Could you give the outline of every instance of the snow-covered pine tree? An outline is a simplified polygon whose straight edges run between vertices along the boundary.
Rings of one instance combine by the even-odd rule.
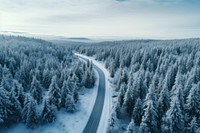
[[[61,91],[61,105],[60,103],[61,107],[65,108],[66,98],[69,93],[70,92],[68,86],[69,82],[70,81],[65,79],[62,86]]]
[[[31,85],[31,89],[30,89],[32,97],[35,99],[38,104],[40,104],[42,102],[43,96],[43,89],[40,83],[36,78],[36,76],[33,76],[32,82]]]
[[[33,98],[31,96],[30,101],[27,105],[28,105],[27,115],[26,119],[26,123],[27,127],[32,128],[34,128],[38,123],[38,116],[36,110],[36,104]]]
[[[42,80],[43,78],[42,83],[43,87],[45,87],[45,89],[48,89],[50,84],[51,84],[51,81],[52,77],[50,73],[50,70],[47,68],[45,68],[43,72],[43,76]]]
[[[25,94],[23,88],[21,84],[18,84],[17,87],[19,92],[18,93],[18,94],[17,98],[20,103],[22,108],[24,107],[25,98]]]
[[[75,103],[77,103],[79,99],[78,89],[77,82],[74,83],[74,84],[72,93],[73,97]]]
[[[142,114],[143,110],[142,106],[143,108],[142,102],[140,98],[138,98],[135,105],[134,110],[133,108],[132,118],[135,124],[135,125],[139,126],[142,120]]]
[[[124,98],[125,94],[127,88],[125,83],[122,83],[120,87],[120,91],[118,97],[118,101],[121,108],[124,102]]]
[[[27,94],[25,97],[24,106],[22,110],[22,122],[26,123],[26,121],[28,113],[29,106],[30,100],[30,98]]]
[[[198,133],[198,131],[197,131],[199,127],[198,126],[197,122],[196,117],[193,117],[193,118],[189,124],[187,129],[186,132],[191,133]]]
[[[169,87],[167,83],[168,83],[167,80],[168,80],[167,77],[167,75],[164,80],[164,84],[161,91],[159,95],[158,104],[158,113],[159,111],[158,116],[158,126],[160,130],[161,126],[162,118],[163,117],[169,108],[170,106],[170,98]]]
[[[149,91],[146,96],[144,103],[144,114],[142,118],[142,121],[140,125],[140,132],[144,133],[149,132],[155,133],[158,132],[158,112],[157,108],[158,104],[157,101],[157,96],[155,92],[155,88],[153,83],[150,87]]]
[[[190,91],[189,95],[188,95],[185,107],[186,115],[187,113],[186,118],[186,122],[190,122],[193,118],[194,117],[196,117],[198,122],[199,120],[200,122],[200,83],[199,81],[197,85],[193,85],[193,86]]]
[[[51,81],[51,83],[49,87],[49,95],[48,93],[49,97],[49,100],[50,104],[51,104],[55,105],[59,110],[60,106],[61,100],[61,95],[60,91],[61,91],[59,87],[57,85],[57,77],[55,76],[54,75]]]
[[[14,90],[11,90],[10,94],[9,95],[9,99],[11,103],[10,107],[9,108],[10,112],[9,110],[8,116],[9,116],[7,121],[6,124],[7,125],[14,124],[12,123],[19,122],[21,119],[21,112],[22,110],[21,105],[16,96],[16,94]]]
[[[65,107],[67,112],[71,112],[71,113],[75,111],[75,103],[73,98],[69,93],[66,98],[66,100]]]
[[[176,77],[174,86],[172,87],[171,94],[171,102],[174,98],[178,98],[179,100],[180,106],[182,111],[184,111],[184,104],[183,89],[184,89],[183,82],[183,77],[179,69],[176,76]]]
[[[10,110],[10,108],[12,105],[12,104],[9,98],[9,92],[2,86],[0,86],[0,125],[3,125],[5,121],[9,118],[9,113],[13,110]]]
[[[184,118],[183,113],[180,106],[180,102],[178,97],[173,97],[175,98],[171,101],[170,106],[170,108],[166,113],[165,117],[163,117],[162,132],[171,133],[177,133],[184,132]]]
[[[50,105],[48,101],[49,100],[45,98],[44,101],[41,115],[41,119],[43,124],[47,123],[51,123],[55,121],[56,117],[56,107],[54,105]]]

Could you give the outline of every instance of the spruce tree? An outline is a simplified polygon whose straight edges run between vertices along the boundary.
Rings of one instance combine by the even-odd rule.
[[[139,126],[142,120],[142,112],[143,110],[142,106],[142,102],[140,98],[138,98],[134,108],[133,110],[132,117],[133,120],[136,125]]]
[[[72,96],[68,94],[66,100],[65,107],[67,112],[71,112],[71,113],[75,111],[75,104],[74,100]]]
[[[186,118],[187,122],[191,121],[193,117],[196,117],[199,122],[200,118],[200,89],[199,91],[200,87],[200,81],[197,85],[193,85],[193,86],[190,91],[189,95],[188,95],[185,107],[186,112],[187,116]]]
[[[148,94],[146,96],[144,104],[144,114],[142,118],[142,121],[140,127],[140,132],[147,132],[145,131],[152,132],[158,132],[158,115],[157,104],[158,106],[157,101],[157,96],[156,96],[154,84],[153,83],[150,87]]]
[[[61,90],[61,107],[65,108],[63,107],[65,107],[66,99],[66,98],[69,93],[69,87],[68,89],[69,80],[64,80]]]
[[[59,110],[60,107],[61,99],[60,88],[58,88],[57,83],[57,77],[55,76],[53,76],[51,83],[49,87],[49,100],[50,104],[51,104],[55,105]]]
[[[78,89],[77,82],[75,82],[74,85],[72,94],[73,96],[74,102],[77,103],[79,98]]]
[[[29,103],[28,106],[28,110],[27,114],[26,123],[27,127],[32,128],[34,128],[38,123],[38,118],[36,110],[36,104],[33,98],[31,98]]]
[[[46,100],[45,98],[44,103],[42,110],[41,119],[43,124],[47,123],[51,123],[55,121],[56,117],[56,107],[55,109],[54,105],[50,105],[47,99]]]
[[[9,92],[2,86],[0,86],[0,125],[4,124],[4,123],[9,117],[9,113],[13,111],[9,109],[12,109],[10,108],[12,105],[12,104],[9,98]]]
[[[172,133],[177,133],[184,132],[184,118],[183,113],[181,109],[180,104],[178,97],[176,97],[171,101],[170,105],[170,109],[166,112],[166,116],[163,118],[162,131],[163,132],[170,133],[174,132]]]
[[[39,105],[42,101],[43,97],[43,89],[40,83],[36,78],[36,76],[33,76],[33,79],[31,84],[31,88],[30,91],[31,89],[31,94],[32,96],[37,102]]]

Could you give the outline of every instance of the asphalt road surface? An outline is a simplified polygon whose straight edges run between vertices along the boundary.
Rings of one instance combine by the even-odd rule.
[[[95,69],[96,69],[99,75],[99,82],[98,91],[96,99],[92,112],[88,121],[84,130],[83,129],[83,133],[96,133],[98,128],[98,126],[100,121],[103,108],[105,96],[105,76],[103,72],[100,68],[93,64],[94,68]],[[85,60],[88,60],[82,57],[79,57]]]

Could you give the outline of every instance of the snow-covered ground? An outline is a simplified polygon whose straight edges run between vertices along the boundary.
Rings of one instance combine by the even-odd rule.
[[[80,98],[79,102],[77,106],[77,111],[74,113],[68,113],[64,110],[59,111],[57,114],[57,118],[55,122],[56,123],[49,124],[35,128],[36,129],[27,129],[25,125],[21,123],[19,124],[13,125],[11,128],[7,129],[0,129],[0,133],[81,133],[85,127],[89,119],[89,117],[91,113],[96,99],[99,82],[99,76],[96,70],[95,72],[97,76],[97,80],[94,88],[86,89],[84,88],[83,90],[79,91],[79,98]]]
[[[108,124],[111,115],[112,109],[112,86],[111,88],[109,80],[110,76],[110,75],[108,71],[105,67],[104,63],[96,61],[94,58],[95,57],[89,57],[81,54],[75,53],[75,55],[85,58],[89,59],[90,60],[98,67],[104,72],[105,76],[106,89],[105,92],[105,98],[103,110],[101,118],[97,132],[98,133],[106,133],[107,128],[109,123]]]

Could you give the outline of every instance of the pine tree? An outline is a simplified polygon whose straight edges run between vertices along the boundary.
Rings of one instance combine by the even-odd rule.
[[[193,118],[189,124],[189,127],[187,128],[187,132],[192,133],[197,133],[198,127],[197,120],[196,122],[196,117],[193,117]]]
[[[170,106],[170,95],[169,90],[168,86],[169,87],[166,80],[168,79],[166,78],[165,77],[164,84],[161,91],[159,95],[158,104],[158,113],[159,111],[158,118],[158,126],[160,130],[161,126],[162,118],[169,108]]]
[[[51,84],[51,81],[52,77],[50,73],[50,70],[47,68],[45,68],[43,72],[43,76],[42,80],[43,78],[42,83],[43,87],[45,87],[45,89],[48,89],[50,84]]]
[[[196,117],[198,121],[199,119],[200,121],[200,89],[199,91],[200,87],[200,81],[197,85],[193,85],[187,98],[185,109],[186,110],[187,118],[186,117],[187,122],[191,121],[193,117]]]
[[[171,101],[170,105],[170,109],[166,112],[166,116],[163,119],[162,132],[170,133],[174,132],[172,133],[177,133],[184,132],[184,117],[181,109],[180,104],[178,97],[176,97]]]
[[[158,124],[158,115],[157,104],[158,106],[157,101],[157,96],[156,96],[154,84],[152,84],[147,95],[146,96],[144,104],[144,114],[142,118],[142,121],[140,127],[140,132],[147,132],[145,131],[152,132],[157,132],[158,130],[157,126]]]
[[[30,91],[31,89],[31,94],[32,96],[37,102],[39,105],[42,101],[43,97],[43,89],[40,83],[36,78],[36,76],[33,76],[33,79],[31,84],[31,88]]]
[[[69,80],[65,81],[67,80],[64,80],[61,90],[61,107],[65,108],[63,107],[65,107],[66,99],[66,98],[69,93],[69,87],[68,89]]]
[[[193,77],[192,73],[189,73],[189,76],[186,82],[184,89],[184,100],[185,102],[190,92],[190,90],[192,87],[194,81],[194,77]]]
[[[142,116],[142,121],[140,125],[140,132],[144,133],[142,132],[146,133],[146,131],[149,132],[153,133],[156,132],[154,133],[158,132],[157,125],[157,120],[158,116],[157,112],[158,113],[156,108],[152,100],[148,100],[148,103],[146,103],[146,108],[143,110],[145,111],[143,117]]]
[[[54,105],[50,105],[47,99],[46,100],[45,98],[44,103],[42,111],[41,118],[43,124],[47,123],[51,123],[55,121],[56,117],[56,107],[55,109]]]
[[[72,96],[68,94],[66,100],[65,107],[67,112],[71,112],[71,113],[75,111],[75,105],[74,100]]]
[[[26,125],[31,128],[33,128],[37,125],[38,121],[38,118],[36,110],[36,104],[33,98],[31,98],[29,104],[28,105],[28,109],[26,121]]]
[[[142,112],[143,110],[142,106],[142,102],[140,98],[138,98],[134,108],[133,110],[132,117],[133,120],[136,125],[139,126],[142,120]]]
[[[90,88],[91,87],[91,83],[89,70],[86,70],[84,80],[84,85],[86,88]]]
[[[123,83],[120,88],[120,91],[118,97],[118,101],[121,108],[124,102],[124,98],[126,90],[126,85],[127,84]]]
[[[78,89],[77,82],[75,82],[74,85],[72,94],[73,96],[74,102],[77,103],[79,98]]]
[[[60,88],[58,88],[56,81],[57,81],[57,77],[55,76],[53,76],[51,83],[49,87],[49,100],[50,104],[51,104],[55,105],[59,110],[60,107],[61,99]]]
[[[9,95],[9,99],[11,103],[10,107],[9,105],[9,110],[10,110],[8,114],[9,117],[8,118],[6,125],[9,125],[16,122],[19,122],[21,118],[21,111],[22,109],[20,104],[18,100],[14,91],[13,89]]]
[[[181,71],[178,71],[176,76],[175,83],[171,91],[171,102],[174,98],[178,98],[179,100],[180,105],[182,112],[184,109],[184,103],[183,90],[184,86],[183,88],[183,78],[180,72]]]
[[[9,107],[13,106],[12,105],[12,104],[9,98],[9,94],[7,90],[2,86],[0,86],[0,125],[4,124],[4,122],[8,119],[9,115],[9,114],[12,110],[11,111]]]
[[[23,88],[21,84],[20,84],[17,86],[19,91],[18,94],[17,98],[20,103],[22,108],[24,107],[25,98],[25,94]]]
[[[25,97],[24,106],[22,112],[22,122],[26,123],[26,121],[28,113],[29,108],[30,98],[27,94]]]

